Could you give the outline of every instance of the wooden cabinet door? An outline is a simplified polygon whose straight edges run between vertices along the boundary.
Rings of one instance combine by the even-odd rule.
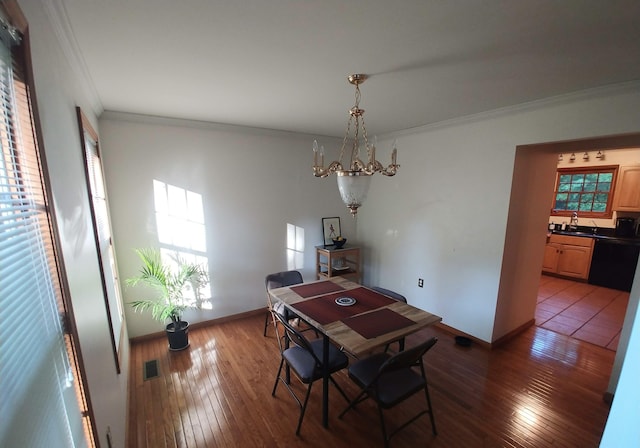
[[[618,179],[614,200],[614,210],[624,211],[639,212],[640,210],[640,166],[628,166],[619,168]]]
[[[550,272],[554,273],[557,271],[558,261],[560,250],[561,245],[554,243],[547,243],[545,247],[543,262],[542,268],[543,272]]]
[[[563,245],[560,250],[557,267],[557,273],[566,276],[587,279],[589,273],[591,257],[591,247],[577,246]]]

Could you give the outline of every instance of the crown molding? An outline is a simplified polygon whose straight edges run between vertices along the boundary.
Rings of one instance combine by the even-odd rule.
[[[314,138],[318,138],[318,134],[310,134],[291,131],[272,129],[225,123],[221,123],[188,119],[173,117],[167,117],[119,111],[105,110],[99,117],[100,120],[118,121],[122,122],[163,126],[172,126],[184,128],[189,128],[213,131],[233,132],[248,135],[253,135],[307,139],[310,143]],[[338,144],[343,140],[339,138],[331,136],[324,136],[321,138],[332,139]],[[311,148],[311,142],[308,147]]]
[[[411,128],[389,133],[382,136],[384,138],[394,138],[456,126],[468,124],[486,120],[540,109],[548,107],[564,105],[585,100],[640,91],[640,80],[625,82],[607,85],[550,97],[491,110],[463,116],[439,122]]]
[[[68,63],[80,84],[82,90],[89,102],[91,108],[96,117],[100,116],[104,109],[101,101],[72,29],[64,3],[64,0],[40,0],[43,9],[50,23]]]

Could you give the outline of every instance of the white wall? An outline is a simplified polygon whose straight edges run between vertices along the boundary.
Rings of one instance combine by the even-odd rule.
[[[625,319],[625,325],[621,339],[628,340],[628,345],[625,349],[626,356],[623,362],[617,355],[614,367],[610,389],[615,395],[600,446],[604,448],[635,447],[640,446],[640,426],[637,419],[640,415],[640,389],[637,384],[640,376],[640,309],[638,305],[640,290],[640,282],[636,281],[630,293],[630,302]],[[636,269],[635,278],[640,278],[640,263]],[[630,324],[636,322],[633,328]]]
[[[379,147],[384,148],[393,137],[398,139],[400,171],[394,178],[374,178],[368,201],[359,213],[358,236],[367,250],[365,257],[365,282],[380,284],[405,294],[411,303],[442,316],[444,323],[489,343],[522,324],[521,320],[502,322],[498,334],[494,330],[504,252],[518,248],[504,246],[512,180],[518,182],[527,180],[513,178],[516,146],[528,144],[640,131],[640,88],[637,83],[614,89],[606,89],[545,101],[415,130],[381,139]],[[538,250],[533,247],[529,262],[531,275],[539,275],[543,248],[541,243]],[[531,297],[531,292],[523,290],[518,286],[507,300],[520,300],[522,295]],[[417,288],[417,278],[425,278],[425,288]],[[552,185],[542,193],[548,199]],[[518,269],[526,271],[526,264]],[[508,306],[505,300],[500,306]]]
[[[305,280],[315,280],[315,246],[322,243],[322,217],[341,216],[342,234],[352,243],[356,243],[355,222],[340,199],[335,178],[319,179],[312,176],[312,136],[228,126],[119,114],[105,113],[100,120],[104,166],[121,279],[135,275],[140,267],[133,248],[158,245],[155,223],[152,183],[154,179],[203,195],[213,310],[188,310],[184,319],[193,323],[266,307],[264,277],[268,274],[286,269],[286,224],[290,223],[305,229],[305,264],[302,272]],[[130,337],[157,332],[165,328],[162,324],[151,319],[148,313],[133,313],[130,307],[125,306]],[[136,290],[122,285],[126,303],[136,297]],[[325,148],[340,148],[338,139],[322,138]]]
[[[367,250],[364,257],[365,283],[381,285],[404,294],[410,303],[441,316],[444,323],[484,340],[490,340],[495,309],[511,179],[494,173],[512,173],[515,154],[501,149],[509,144],[500,142],[502,136],[479,122],[466,126],[464,134],[456,127],[445,127],[433,132],[407,134],[398,137],[398,162],[401,166],[399,173],[393,178],[374,177],[367,201],[359,213],[358,235]],[[379,155],[390,143],[379,139]],[[424,288],[417,288],[418,277],[425,279]]]
[[[611,376],[607,390],[610,394],[615,394],[618,383],[623,362],[626,362],[625,358],[631,344],[630,340],[632,331],[635,328],[636,337],[640,330],[640,320],[636,321],[640,304],[640,263],[638,263],[632,288],[629,294],[629,299],[624,319],[623,326],[620,336]],[[640,370],[640,364],[635,361],[628,361],[633,366],[628,369],[633,369]]]
[[[65,269],[68,277],[74,311],[80,339],[80,347],[88,380],[88,386],[101,445],[106,447],[106,433],[109,426],[115,446],[124,446],[127,408],[127,387],[129,362],[128,335],[124,332],[121,356],[121,375],[116,373],[110,338],[91,221],[83,164],[83,154],[81,146],[75,107],[81,106],[90,120],[97,124],[96,116],[92,112],[95,106],[81,87],[86,84],[71,67],[47,16],[50,12],[39,0],[20,0],[19,3],[29,23],[31,50],[38,106],[53,192],[54,211],[59,225]],[[24,422],[26,431],[32,431],[28,422]],[[51,441],[51,446],[56,446],[56,441]]]
[[[536,151],[520,147],[516,153],[506,235],[497,305],[492,340],[496,339],[523,325],[531,323],[535,313],[540,276],[540,269],[535,268],[542,265],[543,253],[540,249],[546,244],[547,226],[550,199],[553,195],[552,189],[556,174],[556,154],[543,151]]]

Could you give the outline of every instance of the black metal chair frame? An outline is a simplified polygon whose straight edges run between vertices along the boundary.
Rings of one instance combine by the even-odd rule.
[[[278,371],[272,392],[272,396],[275,396],[276,390],[279,382],[282,382],[300,407],[300,413],[296,429],[296,435],[299,435],[313,383],[323,378],[323,363],[314,350],[314,344],[318,344],[317,350],[322,353],[322,339],[317,339],[311,342],[305,338],[301,332],[289,324],[285,317],[278,313],[273,312],[274,318],[276,322],[276,332],[281,352],[281,359]],[[315,369],[311,378],[303,378],[289,362],[287,358],[287,350],[296,349],[293,347],[289,347],[290,342],[294,343],[296,347],[303,349],[310,356],[309,361],[314,363]],[[289,381],[289,375],[282,376],[282,370],[285,365],[292,370],[301,383],[308,385],[307,390],[303,401],[301,401],[292,388]],[[344,358],[344,364],[340,363],[335,366],[330,366],[330,374],[334,373],[348,366],[348,359],[345,354],[340,353]],[[329,374],[329,379],[348,403],[349,399],[343,390],[333,378]],[[282,325],[284,333],[281,337],[278,333],[278,324]],[[338,350],[335,346],[331,345],[334,350]]]
[[[422,356],[436,344],[438,338],[434,337],[414,347],[407,349],[392,356],[385,353],[373,354],[371,358],[377,357],[379,361],[379,366],[376,373],[366,385],[351,373],[359,362],[367,362],[368,357],[349,367],[349,377],[362,388],[361,392],[338,417],[341,418],[348,411],[364,400],[371,398],[377,403],[385,447],[389,446],[390,439],[400,431],[415,421],[424,414],[429,414],[433,434],[437,435],[435,420],[432,406]],[[424,389],[427,407],[388,434],[383,415],[383,409],[390,409],[421,390]],[[409,388],[391,402],[381,401],[379,384],[385,375],[404,370],[410,370],[413,374],[418,375],[412,367],[419,367],[422,380],[416,387]]]

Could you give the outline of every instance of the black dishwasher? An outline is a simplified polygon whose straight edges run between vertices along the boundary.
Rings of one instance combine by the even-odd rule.
[[[588,283],[596,285],[626,291],[630,291],[633,281],[640,252],[640,246],[637,241],[629,241],[626,239],[615,239],[596,239],[594,247]]]

